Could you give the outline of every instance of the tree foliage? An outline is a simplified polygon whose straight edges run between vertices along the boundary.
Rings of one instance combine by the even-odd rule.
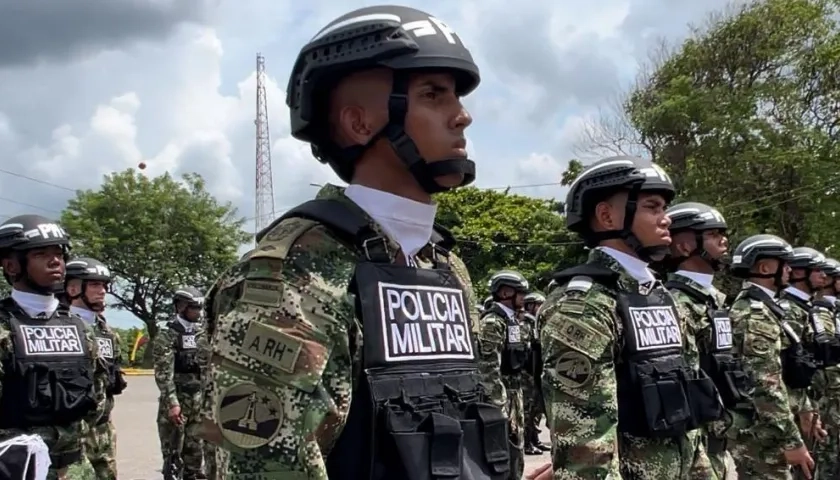
[[[187,285],[204,290],[228,267],[237,260],[237,248],[250,237],[241,229],[245,219],[236,217],[236,210],[229,204],[221,204],[206,191],[202,178],[195,174],[184,175],[180,182],[166,174],[151,179],[130,169],[107,176],[99,189],[79,192],[62,213],[62,224],[70,233],[75,255],[87,255],[98,259],[109,266],[116,278],[112,286],[112,295],[117,301],[114,307],[127,310],[144,322],[152,338],[158,333],[154,322],[166,319],[172,314],[171,297],[177,287]]]
[[[487,294],[487,279],[496,271],[507,268],[517,269],[539,288],[544,288],[548,281],[547,274],[572,265],[582,258],[582,247],[565,228],[559,202],[512,194],[507,191],[484,190],[468,187],[437,195],[438,211],[438,222],[453,232],[459,243],[456,251],[464,261],[470,271],[478,295],[483,296]]]
[[[747,4],[730,15],[712,15],[704,29],[694,29],[693,35],[660,64],[645,83],[632,90],[625,106],[628,118],[655,160],[669,170],[678,188],[680,199],[707,202],[722,209],[734,231],[732,237],[737,239],[760,232],[779,234],[796,245],[807,244],[830,250],[836,235],[836,223],[831,221],[840,204],[836,191],[840,184],[840,175],[837,171],[840,93],[840,32],[836,21],[838,10],[836,2],[825,0],[768,0]]]

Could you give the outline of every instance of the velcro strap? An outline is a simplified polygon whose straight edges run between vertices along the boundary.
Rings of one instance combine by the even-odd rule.
[[[431,413],[426,420],[427,425],[421,425],[419,429],[424,430],[429,428],[428,423],[431,423],[430,462],[430,468],[433,478],[459,478],[461,474],[461,468],[463,449],[463,433],[459,421],[451,417],[437,413]]]
[[[65,452],[53,454],[50,454],[51,468],[60,469],[76,463],[80,461],[82,456],[81,454],[81,450],[74,450],[76,451]]]
[[[495,473],[500,474],[510,471],[510,455],[508,445],[508,428],[507,419],[499,408],[489,404],[477,403],[470,405],[466,413],[466,418],[474,418],[478,423],[481,434],[485,459]]]

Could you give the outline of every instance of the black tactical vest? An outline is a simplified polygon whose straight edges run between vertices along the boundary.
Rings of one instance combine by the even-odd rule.
[[[124,376],[120,367],[120,352],[113,332],[109,331],[105,326],[97,323],[103,321],[101,318],[96,318],[95,331],[94,329],[100,357],[103,361],[106,367],[108,384],[106,386],[106,394],[110,396],[121,394],[127,385]]]
[[[732,324],[727,311],[718,307],[716,300],[713,296],[704,294],[682,282],[671,280],[666,283],[666,288],[678,290],[684,293],[697,302],[706,305],[706,313],[710,326],[710,344],[707,346],[698,342],[698,347],[700,351],[700,366],[713,380],[725,407],[734,409],[750,401],[750,382],[742,361],[733,354]]]
[[[501,357],[501,363],[500,370],[503,375],[513,375],[522,373],[528,364],[529,344],[525,341],[523,329],[528,328],[527,325],[522,325],[514,318],[510,318],[503,308],[496,303],[492,303],[494,304],[482,315],[482,319],[490,314],[494,314],[505,320],[506,324],[506,332]]]
[[[201,370],[198,357],[197,332],[187,332],[186,328],[176,319],[171,321],[167,324],[170,329],[176,333],[175,342],[174,369],[174,373],[181,374],[199,374]]]
[[[836,315],[835,306],[831,301],[821,298],[812,301],[812,308],[809,313],[813,327],[816,332],[817,326],[821,327],[825,342],[828,346],[828,350],[827,355],[828,359],[825,363],[825,367],[831,367],[840,364],[840,338],[838,338]],[[823,317],[829,318],[834,324],[834,334],[827,333],[823,324]]]
[[[809,350],[817,363],[817,367],[821,369],[836,365],[840,362],[840,342],[826,331],[819,313],[818,307],[811,303],[787,292],[783,292],[780,296],[784,299],[795,304],[807,313],[807,321],[813,333],[813,340],[809,342],[803,342],[804,347]]]
[[[761,302],[770,309],[780,326],[783,333],[788,339],[790,345],[781,351],[782,369],[783,382],[790,388],[797,389],[803,389],[809,387],[818,368],[811,353],[804,347],[799,337],[785,319],[786,313],[764,290],[755,286],[749,286],[743,294],[749,299]]]
[[[85,336],[86,325],[81,318],[71,315],[64,304],[48,319],[35,319],[26,314],[10,297],[0,303],[0,320],[10,329],[13,348],[13,355],[3,361],[2,396],[0,400],[0,429],[13,428],[25,430],[30,427],[49,426],[66,426],[78,421],[97,408],[93,379],[93,361],[90,347]]]
[[[537,381],[533,384],[537,391],[540,392],[541,377],[543,364],[542,359],[542,349],[539,334],[540,336],[538,321],[535,315],[528,313],[523,314],[525,325],[528,325],[531,330],[531,339],[529,348],[527,365],[528,373]]]
[[[622,332],[621,356],[616,366],[619,430],[640,437],[674,437],[697,428],[703,424],[720,418],[722,410],[714,383],[702,370],[691,369],[684,358],[683,339],[678,313],[673,298],[659,282],[646,294],[627,291],[617,284],[618,274],[601,266],[587,264],[563,272],[555,277],[571,279],[575,276],[585,276],[606,287],[614,294],[617,302],[617,314],[621,321]]]
[[[438,479],[467,480],[500,480],[508,476],[509,467],[507,420],[500,409],[490,404],[481,385],[474,354],[469,310],[461,284],[448,265],[448,249],[455,242],[437,232],[433,238],[435,269],[420,269],[392,264],[385,239],[376,234],[365,219],[347,205],[336,200],[313,200],[293,209],[281,218],[300,217],[318,221],[360,254],[348,291],[355,296],[357,317],[361,319],[364,338],[359,378],[355,379],[352,401],[346,425],[326,460],[330,480]]]

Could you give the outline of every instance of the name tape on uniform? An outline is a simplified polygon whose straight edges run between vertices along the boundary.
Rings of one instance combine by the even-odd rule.
[[[103,337],[97,337],[97,342],[99,353],[102,358],[110,359],[114,359],[114,352],[113,343],[111,338]]]
[[[663,349],[673,347],[682,347],[681,333],[675,312],[671,307],[663,306],[659,307],[629,307],[637,347],[639,351]]]
[[[717,350],[728,349],[733,347],[731,320],[727,317],[714,317],[715,331],[715,347]]]
[[[79,331],[75,325],[43,325],[37,326],[21,325],[21,332],[24,342],[26,355],[84,355],[83,343]]]
[[[462,291],[443,287],[407,286],[379,282],[379,293],[381,317],[386,361],[396,362],[401,361],[443,359],[473,359],[474,355],[469,333],[471,327]]]

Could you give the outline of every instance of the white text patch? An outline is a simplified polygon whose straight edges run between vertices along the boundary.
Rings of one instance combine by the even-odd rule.
[[[107,359],[114,359],[113,343],[111,338],[103,337],[97,337],[97,342],[99,353],[99,357]]]
[[[385,351],[385,360],[392,362],[415,360],[450,359],[473,359],[474,355],[469,335],[469,319],[462,292],[457,289],[421,286],[404,286],[379,282],[379,290],[381,318]]]
[[[681,333],[674,310],[670,307],[631,307],[629,309],[638,351],[652,350],[682,346]]]
[[[21,325],[21,332],[25,345],[26,355],[54,355],[67,356],[84,355],[84,351],[81,337],[77,328],[75,325],[43,325],[39,326]]]
[[[181,335],[182,342],[182,346],[181,344],[182,349],[193,349],[197,348],[196,341],[196,335]]]
[[[715,349],[718,350],[731,349],[733,345],[732,338],[731,320],[727,317],[714,317],[715,329]]]

